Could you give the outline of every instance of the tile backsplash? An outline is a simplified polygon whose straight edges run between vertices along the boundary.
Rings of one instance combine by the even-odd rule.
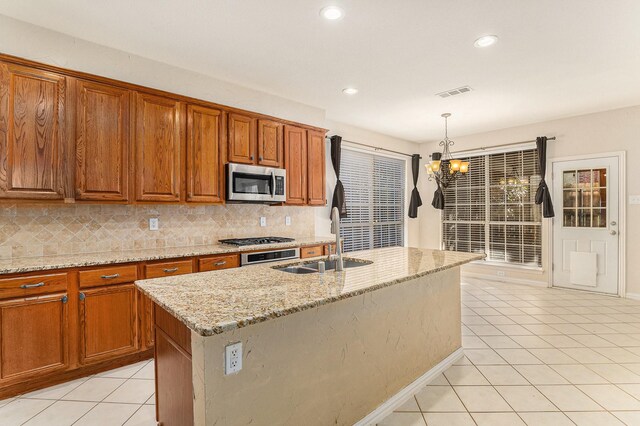
[[[11,259],[27,257],[103,252],[107,251],[189,246],[213,244],[222,238],[272,235],[277,236],[310,237],[314,235],[315,223],[314,208],[304,207],[253,205],[245,204],[217,206],[163,205],[80,205],[76,204],[49,206],[40,205],[9,204],[0,207],[0,259]],[[155,217],[159,218],[159,231],[150,231],[148,220]],[[267,217],[267,226],[262,228],[258,222],[261,216]],[[285,216],[291,216],[291,226],[285,226]]]

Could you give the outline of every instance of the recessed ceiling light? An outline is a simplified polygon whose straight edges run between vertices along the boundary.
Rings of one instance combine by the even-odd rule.
[[[482,48],[490,46],[494,44],[498,41],[498,37],[495,35],[485,35],[475,40],[474,45],[475,47]]]
[[[337,20],[343,17],[344,13],[344,12],[340,7],[336,6],[326,6],[320,10],[320,15],[326,19],[331,20]]]
[[[347,87],[342,90],[343,93],[347,95],[354,95],[358,93],[358,89],[351,87]]]

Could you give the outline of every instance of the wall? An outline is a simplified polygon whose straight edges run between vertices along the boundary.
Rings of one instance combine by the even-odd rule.
[[[640,164],[640,145],[638,139],[640,132],[640,106],[627,108],[562,119],[460,137],[455,137],[455,129],[450,129],[456,150],[465,150],[535,139],[536,136],[556,136],[557,140],[548,142],[548,159],[591,154],[598,155],[606,152],[627,151],[627,194],[621,194],[627,205],[626,231],[621,229],[621,236],[626,239],[627,249],[627,292],[640,294],[640,281],[631,273],[634,259],[640,259],[640,240],[634,237],[640,234],[640,205],[628,205],[628,195],[640,194],[640,173],[632,166]],[[543,273],[505,267],[482,267],[471,265],[464,268],[465,273],[477,273],[496,277],[498,270],[505,273],[505,279],[514,282],[522,281],[546,284],[549,279],[549,266],[544,262]],[[438,248],[440,243],[440,213],[429,206],[423,212],[420,222],[421,244],[425,247]],[[422,186],[423,200],[426,204],[430,204],[435,185],[423,179]],[[543,258],[545,261],[549,247],[548,234],[549,220],[543,220]],[[422,147],[423,162],[427,162],[429,153],[440,150],[436,143],[425,143]],[[552,188],[552,182],[548,173],[548,184]]]
[[[324,125],[330,129],[327,136],[339,135],[344,139],[409,154],[419,153],[420,145],[416,143],[391,137],[352,126],[342,123],[327,120]],[[330,228],[330,217],[331,204],[336,178],[331,161],[330,142],[327,141],[326,152],[326,182],[327,188],[326,192],[328,203],[327,207],[316,209],[316,235],[328,235]],[[420,247],[420,215],[428,208],[424,206],[419,209],[418,218],[412,219],[406,216],[405,245],[412,247]],[[413,187],[410,158],[406,156],[407,166],[406,174],[405,195],[406,202],[405,209],[405,216],[408,211],[410,201],[409,196]],[[343,148],[350,145],[343,141]],[[379,154],[387,155],[383,150]]]

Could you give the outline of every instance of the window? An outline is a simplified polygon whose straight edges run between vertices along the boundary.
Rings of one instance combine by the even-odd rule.
[[[576,170],[566,171],[563,174],[563,227],[602,228],[607,226],[606,184],[607,168],[601,168],[599,169]]]
[[[443,248],[449,250],[487,253],[487,260],[537,267],[542,267],[541,244],[541,206],[534,203],[535,194],[540,178],[537,149],[526,150],[473,157],[465,160],[470,162],[469,172],[457,180],[445,190],[445,207],[442,218]]]
[[[404,238],[405,171],[406,164],[404,160],[353,150],[343,149],[341,161],[340,178],[344,185],[348,216],[341,220],[341,236],[344,240],[344,252],[392,246],[402,246]]]

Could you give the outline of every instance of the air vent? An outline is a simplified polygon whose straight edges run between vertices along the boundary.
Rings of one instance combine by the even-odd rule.
[[[435,95],[442,98],[446,98],[452,96],[463,94],[469,92],[473,90],[471,87],[467,86],[464,86],[457,88],[438,93]]]

